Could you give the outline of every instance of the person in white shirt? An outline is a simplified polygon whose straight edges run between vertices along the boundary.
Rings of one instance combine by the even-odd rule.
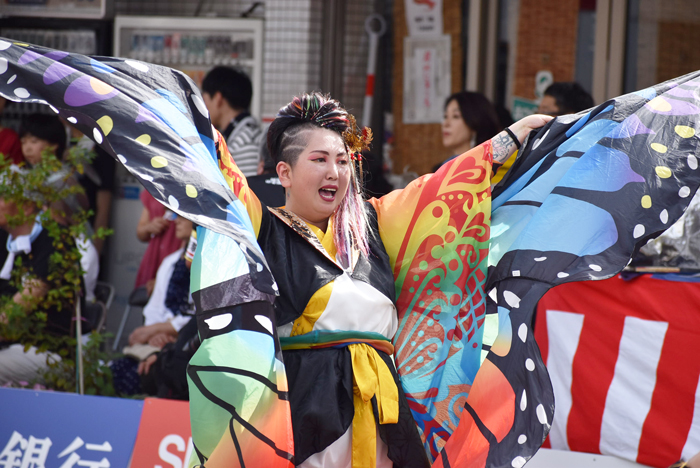
[[[169,342],[174,342],[177,338],[179,330],[192,318],[187,315],[177,315],[166,306],[166,296],[169,284],[177,262],[184,257],[185,244],[189,238],[192,230],[192,222],[182,217],[177,217],[175,221],[177,238],[182,240],[181,248],[164,258],[157,272],[153,292],[143,310],[144,325],[135,329],[129,336],[129,345],[146,344],[160,348]]]
[[[255,118],[250,115],[249,110],[252,94],[252,84],[248,76],[242,71],[232,67],[219,66],[212,69],[205,77],[202,83],[202,96],[209,113],[212,124],[216,129],[220,131],[226,140],[229,151],[234,161],[243,174],[248,177],[257,175],[262,130]]]
[[[165,257],[157,271],[154,288],[149,300],[143,310],[144,325],[135,329],[129,336],[129,344],[123,351],[126,357],[115,360],[110,365],[113,374],[115,390],[120,394],[129,395],[143,393],[142,378],[148,374],[157,357],[157,353],[167,344],[175,342],[181,329],[191,320],[192,315],[182,314],[179,306],[173,307],[173,303],[186,306],[191,300],[189,293],[189,263],[184,257],[185,245],[191,234],[193,225],[191,221],[178,216],[174,221],[176,229],[176,237],[182,241],[180,249]]]

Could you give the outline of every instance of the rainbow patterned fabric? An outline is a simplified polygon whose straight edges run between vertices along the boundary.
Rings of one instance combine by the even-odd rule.
[[[491,192],[491,146],[487,143],[454,160],[435,174],[419,178],[408,188],[371,202],[377,211],[380,233],[394,271],[400,326],[393,342],[397,369],[428,453],[436,467],[520,467],[537,451],[549,431],[555,405],[550,383],[530,328],[536,302],[549,287],[565,282],[608,278],[623,268],[637,248],[672,224],[682,213],[700,184],[697,156],[700,74],[696,73],[606,103],[586,113],[560,117],[530,137],[510,172]],[[0,39],[0,95],[10,100],[46,103],[122,163],[159,202],[198,224],[199,247],[192,268],[192,290],[202,344],[189,366],[193,438],[197,457],[210,468],[221,466],[292,467],[294,451],[285,370],[272,307],[277,288],[255,238],[258,210],[246,208],[247,187],[218,135],[213,131],[199,91],[188,77],[174,70],[137,61],[103,57],[87,57]]]
[[[377,212],[381,238],[389,255],[395,279],[399,317],[399,328],[394,339],[396,367],[429,455],[434,458],[458,425],[461,412],[481,362],[483,323],[486,312],[486,297],[485,290],[489,243],[491,200],[490,180],[492,155],[490,141],[443,165],[437,173],[424,176],[411,183],[406,189],[393,192],[378,200],[370,200]]]

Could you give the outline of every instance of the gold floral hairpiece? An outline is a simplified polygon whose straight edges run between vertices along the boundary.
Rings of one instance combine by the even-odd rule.
[[[351,155],[360,155],[364,150],[368,150],[373,137],[372,131],[367,127],[358,128],[355,117],[349,114],[348,117],[349,124],[346,130],[343,132],[342,137]],[[353,156],[354,160],[357,156]]]
[[[343,140],[348,150],[352,162],[355,169],[353,172],[357,183],[356,189],[358,194],[362,194],[363,184],[363,174],[362,151],[369,149],[373,136],[371,129],[364,127],[360,129],[357,125],[356,119],[350,114],[348,114],[349,125],[342,135]]]

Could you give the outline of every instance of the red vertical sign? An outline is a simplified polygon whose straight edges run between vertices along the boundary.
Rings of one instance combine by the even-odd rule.
[[[143,410],[131,464],[131,468],[186,468],[192,450],[189,408],[189,402],[162,399],[148,398],[144,402]]]

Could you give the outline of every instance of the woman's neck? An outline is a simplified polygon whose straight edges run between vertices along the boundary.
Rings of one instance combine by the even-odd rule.
[[[328,226],[328,219],[325,219],[327,220],[321,222],[317,222],[311,221],[300,216],[299,216],[303,221],[320,229],[324,234],[327,230]]]
[[[472,147],[471,142],[467,142],[465,143],[455,147],[451,148],[453,155],[460,155],[468,151],[473,148]]]
[[[285,208],[288,211],[292,213],[307,224],[312,225],[316,227],[325,233],[328,227],[329,219],[327,218],[321,221],[314,221],[307,219],[300,215],[287,205]]]

